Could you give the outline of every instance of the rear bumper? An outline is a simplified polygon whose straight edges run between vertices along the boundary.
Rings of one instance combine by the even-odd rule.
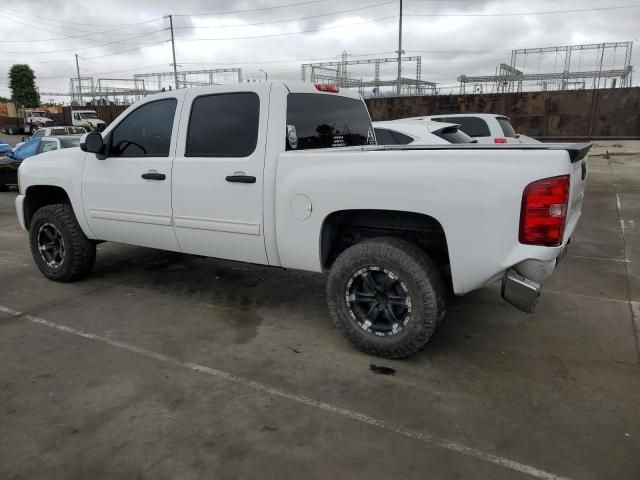
[[[22,229],[27,230],[25,222],[24,213],[24,204],[25,196],[23,195],[18,195],[15,200],[16,211],[18,219],[18,221]]]
[[[567,242],[556,259],[548,262],[544,262],[532,260],[525,261],[507,270],[503,277],[501,292],[504,300],[521,310],[529,313],[533,311],[536,305],[542,290],[542,282],[552,274],[556,266],[564,256],[567,250],[569,242]]]
[[[532,312],[534,309],[540,295],[542,288],[542,284],[529,279],[521,275],[513,269],[509,269],[505,274],[502,281],[502,296],[506,301],[524,312]]]

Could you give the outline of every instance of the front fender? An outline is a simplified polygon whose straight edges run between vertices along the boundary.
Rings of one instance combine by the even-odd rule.
[[[27,204],[30,190],[35,193],[36,187],[43,186],[56,187],[62,189],[67,195],[75,214],[80,227],[88,238],[95,238],[85,217],[82,200],[82,186],[81,182],[85,153],[78,148],[71,148],[52,151],[27,158],[22,163],[18,171],[21,194],[26,197]],[[27,213],[26,208],[23,208],[23,217],[22,222],[26,223],[24,217]]]

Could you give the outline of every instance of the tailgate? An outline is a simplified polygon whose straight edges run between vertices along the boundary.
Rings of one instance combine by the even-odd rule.
[[[582,206],[586,187],[587,175],[587,163],[586,153],[578,159],[572,159],[571,165],[570,188],[570,192],[567,215],[566,227],[564,237],[564,243],[566,244],[573,233],[581,214]]]

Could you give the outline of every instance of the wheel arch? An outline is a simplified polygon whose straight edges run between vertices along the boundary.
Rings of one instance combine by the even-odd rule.
[[[36,211],[44,206],[58,203],[69,204],[73,207],[70,197],[63,187],[51,185],[30,185],[24,192],[25,197],[23,211],[25,227],[29,229],[32,218]]]
[[[351,209],[332,212],[325,217],[322,223],[320,235],[320,260],[323,269],[328,269],[340,253],[350,246],[366,239],[381,236],[390,236],[405,239],[415,244],[428,253],[437,265],[443,269],[448,270],[449,266],[449,253],[445,231],[441,223],[435,218],[426,214],[408,211],[377,209]]]

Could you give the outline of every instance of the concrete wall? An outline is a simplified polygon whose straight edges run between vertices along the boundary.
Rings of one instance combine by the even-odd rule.
[[[538,137],[640,137],[640,87],[630,88],[498,94],[452,95],[368,99],[367,103],[373,120],[387,120],[422,115],[456,113],[494,113],[508,115],[518,132]]]

